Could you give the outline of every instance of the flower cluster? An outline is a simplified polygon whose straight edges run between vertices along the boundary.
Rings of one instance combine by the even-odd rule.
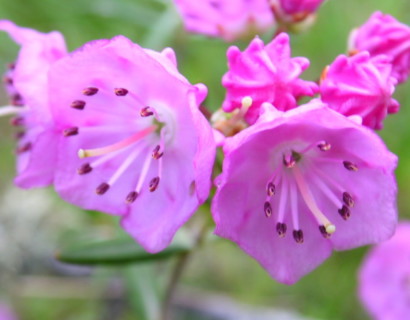
[[[387,114],[397,112],[400,105],[392,97],[396,85],[404,81],[410,67],[404,63],[407,51],[392,41],[381,45],[380,40],[395,38],[398,22],[384,16],[394,27],[372,32],[365,30],[376,28],[371,22],[358,29],[350,38],[355,50],[349,56],[341,55],[323,71],[319,83],[300,79],[300,75],[310,65],[306,57],[292,57],[288,33],[280,33],[267,45],[256,36],[244,51],[233,45],[227,50],[228,70],[221,81],[227,93],[221,109],[212,117],[214,129],[199,110],[207,94],[207,88],[201,84],[192,85],[178,70],[174,50],[167,48],[160,52],[142,48],[123,36],[91,42],[68,54],[61,34],[57,33],[44,34],[17,26],[8,21],[0,21],[0,29],[6,31],[21,47],[17,60],[6,73],[5,82],[11,105],[0,109],[1,114],[17,114],[11,123],[22,128],[19,134],[17,184],[24,188],[52,185],[63,199],[84,209],[97,210],[121,217],[121,226],[149,252],[158,252],[168,245],[176,232],[208,198],[211,187],[211,176],[217,145],[222,145],[224,155],[222,170],[215,180],[216,190],[211,206],[217,235],[232,240],[253,257],[278,281],[291,284],[319,265],[335,250],[344,250],[385,240],[393,234],[397,220],[395,169],[398,158],[389,151],[373,129],[380,129]],[[231,40],[251,30],[263,30],[278,19],[278,11],[290,16],[296,23],[317,11],[322,1],[228,1],[191,2],[179,0],[175,2],[184,16],[188,29]],[[303,105],[299,100],[307,97],[314,98]],[[384,50],[371,50],[379,46]]]

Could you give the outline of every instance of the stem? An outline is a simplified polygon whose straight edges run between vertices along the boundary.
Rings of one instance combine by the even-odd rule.
[[[198,231],[196,236],[195,236],[193,249],[181,254],[179,256],[175,266],[171,273],[170,280],[166,289],[164,298],[162,306],[161,320],[168,320],[172,319],[171,314],[171,308],[175,291],[183,273],[191,256],[194,251],[194,249],[199,247],[202,243],[207,233],[208,225],[205,221]]]

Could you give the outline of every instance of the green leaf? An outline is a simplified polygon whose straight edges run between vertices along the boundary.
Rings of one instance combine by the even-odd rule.
[[[147,252],[131,238],[123,238],[74,244],[66,247],[57,252],[55,256],[60,261],[68,263],[86,265],[120,265],[128,263],[133,263],[146,262],[164,259],[189,251],[193,245],[191,240],[184,234],[179,232],[172,243],[165,249],[159,253],[153,254]]]
[[[134,314],[135,318],[141,320],[145,320],[160,319],[160,306],[161,308],[159,290],[157,280],[158,276],[150,265],[139,264],[137,265],[132,265],[122,269],[124,284],[127,289],[127,298],[128,298]]]

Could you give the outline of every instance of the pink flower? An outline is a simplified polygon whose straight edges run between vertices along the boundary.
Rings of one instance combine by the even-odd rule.
[[[396,201],[396,185],[393,173],[397,160],[396,156],[389,152],[379,137],[371,130],[335,112],[317,100],[283,113],[273,112],[270,104],[263,104],[263,112],[258,122],[225,141],[224,150],[225,157],[222,174],[216,179],[217,191],[212,204],[212,209],[217,235],[234,241],[248,254],[254,258],[278,281],[290,284],[314,269],[330,255],[332,250],[345,250],[366,244],[385,240],[393,233],[397,218]]]
[[[367,22],[358,28],[352,31],[349,38],[349,50],[352,54],[358,51],[369,51],[372,56],[376,56],[382,54],[386,55],[391,58],[393,66],[393,74],[397,79],[399,83],[406,81],[410,73],[410,27],[398,21],[391,16],[380,12],[374,12]]]
[[[280,5],[282,9],[286,14],[290,14],[294,15],[297,14],[310,13],[314,13],[322,3],[325,0],[280,0]]]
[[[383,127],[382,122],[388,113],[396,113],[399,109],[399,103],[391,97],[395,89],[396,79],[391,76],[391,65],[388,57],[382,55],[372,58],[369,56],[368,52],[362,52],[351,57],[340,55],[335,60],[325,71],[322,77],[320,87],[321,99],[333,109],[347,116],[354,115],[360,115],[363,119],[363,124],[374,129],[380,129]]]
[[[259,114],[260,105],[264,102],[271,102],[277,109],[285,111],[297,107],[297,99],[303,96],[312,96],[318,92],[318,86],[313,82],[301,80],[299,76],[309,65],[309,60],[302,57],[291,58],[289,40],[289,36],[285,33],[281,33],[268,44],[265,46],[261,39],[255,38],[246,49],[242,52],[235,46],[230,47],[227,52],[228,64],[228,72],[223,76],[222,83],[227,90],[226,96],[222,107],[225,111],[229,112],[241,107],[245,104],[251,105],[245,117],[249,123],[255,122]]]
[[[50,70],[50,83],[51,105],[57,124],[64,133],[60,142],[59,159],[55,180],[55,188],[64,199],[83,208],[97,210],[121,216],[122,227],[150,252],[156,252],[165,248],[175,233],[207,198],[210,188],[210,177],[215,154],[215,147],[211,127],[197,108],[206,95],[206,87],[202,85],[191,85],[177,70],[174,52],[169,48],[160,53],[143,49],[126,38],[119,36],[111,40],[102,40],[89,43],[68,57],[57,62]]]
[[[7,32],[21,48],[15,63],[11,65],[4,78],[12,106],[0,108],[0,115],[8,115],[13,114],[17,116],[10,122],[14,125],[24,129],[18,133],[19,142],[16,152],[18,157],[17,166],[18,175],[15,181],[18,186],[26,188],[44,186],[52,183],[56,157],[56,152],[51,151],[56,148],[56,133],[53,129],[52,118],[48,106],[48,94],[47,89],[48,83],[47,72],[51,65],[66,54],[64,39],[60,33],[54,32],[43,34],[31,29],[18,27],[10,21],[0,20],[0,29]]]
[[[316,17],[315,13],[324,0],[270,0],[270,4],[276,20],[279,26],[279,30],[288,31],[296,33],[304,31],[314,24]]]
[[[238,38],[263,32],[274,25],[274,18],[267,0],[203,0],[199,1],[183,0],[174,0],[178,10],[183,18],[186,29],[191,32],[203,34],[214,37],[220,37],[227,41],[232,41]]]
[[[371,315],[373,319],[382,320],[386,320],[407,319],[410,313],[410,222],[399,223],[396,233],[391,239],[376,246],[369,252],[364,261],[359,273],[359,295],[362,302]]]

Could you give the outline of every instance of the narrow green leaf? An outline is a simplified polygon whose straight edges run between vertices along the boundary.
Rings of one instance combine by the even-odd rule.
[[[160,297],[158,287],[157,278],[158,278],[151,266],[142,264],[132,265],[122,269],[124,284],[127,289],[127,298],[128,298],[134,314],[135,318],[141,320],[151,320],[160,318]]]
[[[181,253],[189,251],[192,247],[192,242],[186,235],[179,232],[172,243],[165,249],[159,253],[153,254],[147,252],[131,238],[123,238],[74,244],[66,247],[56,252],[56,258],[62,262],[86,265],[119,265],[129,263],[135,263],[159,260],[168,258]]]

